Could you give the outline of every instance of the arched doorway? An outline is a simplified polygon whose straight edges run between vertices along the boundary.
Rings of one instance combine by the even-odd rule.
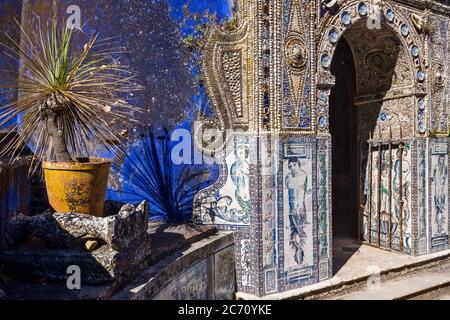
[[[392,243],[396,241],[401,248],[410,226],[403,221],[408,217],[407,207],[400,208],[397,204],[406,196],[401,193],[410,191],[398,185],[399,167],[403,174],[402,185],[407,178],[403,168],[407,167],[406,153],[398,152],[395,148],[403,148],[402,144],[393,142],[412,137],[414,133],[414,74],[408,50],[399,37],[392,29],[384,25],[378,29],[369,29],[365,20],[361,20],[346,29],[336,45],[330,69],[336,82],[330,93],[329,100],[329,128],[332,139],[332,152],[333,236],[334,240],[353,240],[362,241],[382,247],[392,247]],[[400,161],[403,165],[395,165]]]

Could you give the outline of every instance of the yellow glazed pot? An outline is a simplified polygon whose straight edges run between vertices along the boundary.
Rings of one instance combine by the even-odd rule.
[[[46,186],[49,202],[51,207],[55,212],[66,213],[81,213],[101,217],[103,216],[103,212],[105,196],[111,160],[100,158],[89,158],[88,161],[72,162],[43,162],[43,167]]]

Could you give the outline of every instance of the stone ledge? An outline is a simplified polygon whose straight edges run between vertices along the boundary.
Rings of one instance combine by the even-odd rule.
[[[158,295],[162,296],[161,292],[172,282],[174,278],[187,272],[191,267],[195,267],[198,263],[207,260],[215,255],[215,254],[228,249],[232,249],[230,254],[234,256],[234,240],[233,233],[221,231],[217,234],[212,235],[200,241],[196,242],[189,248],[167,257],[155,265],[146,270],[131,284],[124,289],[113,296],[113,300],[137,300],[158,299]],[[208,297],[214,299],[214,293],[209,292]],[[228,280],[234,284],[234,275],[232,278]],[[214,291],[213,288],[208,288],[208,291]],[[234,266],[230,273],[234,274]],[[208,273],[212,272],[209,269]]]
[[[162,224],[158,222],[150,222],[148,225],[148,232],[152,241],[152,254],[150,258],[150,265],[154,264],[160,261],[164,258],[183,248],[187,247],[197,242],[218,232],[217,228],[213,226],[193,225],[178,225]]]
[[[82,283],[94,285],[103,283],[115,280],[131,269],[136,268],[146,259],[150,252],[150,245],[149,236],[136,239],[127,250],[116,251],[110,247],[105,245],[94,251],[90,252],[78,249],[68,251],[63,249],[49,250],[36,250],[24,249],[8,251],[1,254],[1,262],[4,263],[7,272],[19,278],[31,280],[42,279],[49,282],[54,282],[65,283],[68,277],[67,268],[72,265],[80,267]]]
[[[83,214],[72,213],[66,214],[48,212],[40,215],[30,217],[18,214],[6,222],[5,235],[7,249],[0,253],[0,261],[7,272],[16,278],[26,280],[44,279],[45,281],[66,283],[67,275],[67,268],[72,265],[80,267],[82,282],[88,284],[97,284],[114,280],[132,270],[136,268],[151,255],[151,237],[147,234],[148,218],[148,205],[146,201],[138,205],[125,204],[112,215],[104,218],[95,217]],[[88,241],[93,242],[97,245],[85,247]]]
[[[106,217],[97,217],[84,214],[74,213],[53,213],[49,211],[32,217],[18,214],[10,218],[5,227],[5,235],[6,243],[10,248],[22,244],[29,237],[40,238],[48,247],[65,248],[69,248],[76,247],[78,243],[84,239],[94,239],[105,243],[114,250],[120,250],[127,247],[145,234],[147,230],[148,212],[148,205],[146,200],[137,206],[126,204],[119,206],[114,209],[111,205],[107,205],[110,209],[105,212]]]
[[[136,267],[125,272],[111,282],[97,285],[83,285],[81,290],[70,291],[64,284],[51,283],[39,280],[33,282],[29,281],[20,281],[16,280],[6,285],[0,285],[0,289],[4,292],[5,296],[0,298],[6,300],[39,300],[43,299],[70,300],[87,300],[100,299],[105,300],[110,299],[116,293],[123,288],[129,285],[131,281],[139,277],[142,272],[161,260],[166,259],[171,255],[178,258],[185,251],[194,250],[199,247],[198,243],[204,241],[208,242],[208,237],[217,237],[217,228],[209,226],[187,226],[183,225],[175,226],[154,222],[148,224],[147,234],[151,245],[146,252],[144,249],[141,254],[148,252],[152,253]],[[221,248],[222,239],[216,241],[216,248]],[[189,257],[203,257],[205,254],[195,254],[195,252]],[[207,250],[204,252],[211,252]]]

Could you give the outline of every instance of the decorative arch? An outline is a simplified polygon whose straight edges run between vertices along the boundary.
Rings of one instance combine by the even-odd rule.
[[[331,64],[337,44],[342,36],[345,36],[354,26],[371,21],[374,11],[377,7],[366,1],[353,1],[341,7],[322,24],[321,31],[321,35],[318,42],[317,69],[317,134],[328,135],[329,113],[329,103],[328,98],[335,83],[334,77],[330,71]],[[415,102],[417,110],[417,120],[413,121],[418,125],[413,132],[423,135],[427,130],[425,117],[426,109],[425,94],[426,96],[426,76],[424,63],[425,49],[420,40],[420,37],[411,21],[405,17],[393,7],[387,3],[383,3],[378,6],[380,13],[379,27],[386,28],[394,34],[400,41],[403,48],[407,51],[408,61],[412,73],[409,75],[413,81],[412,89],[408,92],[403,92],[403,96],[415,96]]]
[[[193,129],[193,133],[196,147],[207,155],[215,155],[218,150],[225,150],[231,139],[226,130],[241,131],[249,131],[255,128],[254,111],[254,97],[250,94],[254,86],[254,39],[255,33],[250,16],[254,16],[253,8],[249,5],[248,0],[240,0],[235,3],[236,7],[233,18],[238,22],[236,28],[224,28],[220,26],[214,26],[208,36],[202,51],[202,73],[207,94],[215,115],[202,118]],[[211,143],[218,140],[208,139],[208,130],[212,130],[215,139],[218,130],[222,143],[216,143],[210,148],[204,138]]]

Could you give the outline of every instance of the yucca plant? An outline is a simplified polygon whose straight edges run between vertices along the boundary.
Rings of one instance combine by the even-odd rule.
[[[141,89],[133,80],[134,76],[130,70],[114,59],[115,55],[123,53],[123,48],[117,47],[113,39],[99,40],[97,36],[90,37],[80,49],[75,48],[74,32],[64,24],[64,28],[58,27],[57,19],[53,17],[47,25],[44,33],[40,24],[37,31],[29,33],[22,29],[22,42],[5,35],[6,41],[0,42],[0,46],[5,56],[21,64],[20,71],[3,70],[2,76],[10,79],[7,84],[0,87],[4,93],[18,93],[17,98],[10,102],[0,106],[0,128],[18,116],[20,121],[8,128],[9,134],[4,139],[6,143],[1,153],[8,153],[16,156],[24,144],[32,142],[36,145],[35,155],[40,160],[63,162],[76,161],[76,156],[94,152],[101,148],[114,153],[118,150],[115,146],[119,140],[109,124],[123,120],[130,121],[130,115],[139,110],[124,100],[123,96],[132,91]]]
[[[125,52],[123,48],[117,46],[113,39],[99,40],[97,36],[90,37],[82,46],[78,46],[80,38],[75,41],[75,32],[65,24],[62,28],[58,26],[58,19],[54,15],[44,30],[40,24],[36,31],[28,33],[20,25],[22,38],[20,42],[6,35],[6,41],[0,42],[4,55],[20,66],[18,71],[7,70],[1,73],[11,78],[2,88],[5,94],[15,93],[17,98],[0,107],[0,127],[17,118],[17,122],[8,128],[8,133],[3,140],[4,146],[0,152],[0,156],[9,153],[13,162],[25,145],[34,145],[36,159],[41,160],[50,205],[53,210],[59,212],[74,212],[102,216],[105,193],[111,161],[109,159],[89,157],[101,150],[113,155],[120,154],[119,137],[113,132],[112,123],[132,123],[135,113],[140,110],[129,103],[123,98],[132,91],[142,89],[133,80],[135,75],[125,66],[121,65],[115,56]],[[84,37],[84,33],[78,32],[77,36]]]

